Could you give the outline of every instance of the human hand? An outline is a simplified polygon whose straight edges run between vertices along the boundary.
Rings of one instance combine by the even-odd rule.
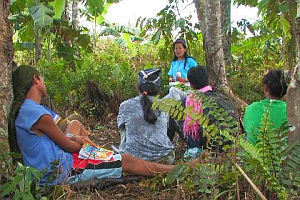
[[[174,82],[175,81],[173,77],[170,77],[169,80],[170,82]]]
[[[74,136],[70,138],[72,140],[76,142],[82,146],[83,145],[87,143],[91,144],[92,146],[97,147],[97,145],[87,136]]]
[[[178,77],[175,79],[181,83],[184,83],[186,80],[187,79],[180,77]]]

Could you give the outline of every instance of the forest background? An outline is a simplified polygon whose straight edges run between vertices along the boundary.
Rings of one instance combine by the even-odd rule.
[[[219,89],[234,99],[236,106],[242,110],[245,105],[264,98],[261,86],[261,79],[268,69],[279,69],[290,70],[291,79],[294,86],[290,88],[287,98],[290,121],[294,128],[287,136],[288,127],[284,127],[279,131],[271,130],[268,119],[264,119],[266,137],[260,146],[253,146],[238,139],[240,137],[231,138],[235,143],[228,148],[227,161],[214,162],[192,170],[183,165],[172,174],[165,177],[147,180],[153,191],[167,191],[168,198],[183,197],[187,198],[253,199],[266,197],[273,199],[299,198],[299,174],[300,152],[297,136],[299,132],[299,110],[297,103],[300,94],[297,85],[300,78],[297,65],[299,48],[299,33],[297,9],[298,2],[294,0],[236,0],[232,2],[237,6],[242,5],[258,8],[259,19],[252,24],[246,19],[239,20],[234,28],[231,23],[231,0],[210,1],[206,0],[169,0],[167,5],[153,18],[139,18],[133,27],[110,23],[104,20],[111,4],[117,4],[119,0],[87,0],[83,1],[61,0],[17,0],[11,1],[1,0],[1,46],[4,50],[1,54],[1,116],[1,148],[6,149],[7,125],[6,119],[12,94],[10,75],[15,64],[12,60],[20,64],[30,64],[39,68],[42,72],[46,82],[48,93],[61,116],[65,116],[71,111],[75,110],[89,120],[115,119],[120,102],[137,94],[136,88],[137,72],[142,69],[156,67],[163,70],[163,87],[161,95],[166,94],[168,89],[167,71],[173,56],[172,45],[175,38],[185,38],[189,48],[189,54],[195,58],[199,64],[207,65],[215,87]],[[30,170],[21,165],[14,170],[13,162],[7,162],[8,152],[3,149],[0,160],[2,162],[1,175],[2,194],[24,198],[28,195],[43,196],[41,189],[32,188],[33,180],[28,176],[23,176]],[[191,20],[193,16],[181,16],[182,5],[195,6],[197,22]],[[90,29],[83,27],[79,22],[84,18],[91,24]],[[93,124],[91,130],[102,129],[106,124]],[[247,181],[242,171],[247,173],[252,179],[251,183]],[[218,157],[212,151],[210,159]],[[62,194],[67,194],[66,190],[62,189]],[[57,194],[50,193],[49,197]]]

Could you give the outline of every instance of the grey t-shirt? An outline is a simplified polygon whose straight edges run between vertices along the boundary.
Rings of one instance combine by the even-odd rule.
[[[136,97],[128,100],[121,103],[118,114],[117,121],[118,126],[121,130],[122,134],[121,138],[120,151],[124,153],[129,153],[135,157],[140,158],[145,160],[154,161],[160,159],[170,153],[174,148],[167,134],[168,119],[168,115],[166,113],[155,111],[157,118],[156,124],[151,124],[144,120],[143,114],[143,110],[140,102],[141,96]],[[149,96],[152,101],[153,97]]]

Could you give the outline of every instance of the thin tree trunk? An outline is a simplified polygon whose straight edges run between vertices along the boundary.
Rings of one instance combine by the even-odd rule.
[[[200,26],[202,32],[203,38],[204,47],[206,55],[206,64],[209,74],[212,85],[220,90],[225,94],[229,96],[232,100],[236,102],[237,108],[246,106],[247,104],[232,93],[232,90],[228,86],[225,71],[225,64],[222,39],[221,7],[220,0],[194,0],[195,5]],[[229,51],[231,58],[231,52]]]
[[[289,9],[288,7],[289,12],[284,13],[284,17],[287,19],[291,26],[291,32],[292,36],[290,40],[289,40],[285,43],[283,43],[285,47],[283,51],[284,51],[286,66],[287,69],[290,69],[294,67],[296,60],[296,53],[295,55],[296,49],[296,43],[295,39],[296,35],[296,24],[295,18],[297,14],[297,9],[296,11],[297,4],[295,0],[288,0],[287,5],[288,3]]]
[[[289,133],[289,144],[293,143],[295,140],[300,138],[300,102],[300,50],[300,0],[298,0],[297,10],[296,25],[296,32],[295,30],[296,36],[297,54],[296,58],[297,62],[296,66],[292,69],[291,78],[291,79],[287,93],[286,98],[285,98],[287,102],[288,108],[288,118],[289,122],[292,126]]]
[[[205,6],[206,10],[205,23],[206,21],[205,30],[205,42],[206,62],[211,79],[214,87],[218,88],[227,86],[227,81],[225,73],[225,66],[223,48],[222,44],[221,21],[221,10],[220,1],[211,1],[207,0]]]
[[[10,0],[5,0],[0,2],[0,50],[1,48],[0,55],[0,129],[7,130],[7,116],[11,99],[12,99],[11,74],[12,68],[13,51],[12,38],[12,31],[11,31],[8,19],[8,11],[10,3]]]
[[[72,7],[72,23],[75,29],[78,29],[79,23],[79,19],[78,21],[79,17],[79,13],[78,10],[79,0],[73,0]]]
[[[206,0],[194,0],[194,2],[197,14],[198,19],[200,26],[200,28],[202,32],[203,37],[204,39],[205,33],[204,34],[205,29],[205,10],[206,12],[205,8],[205,4]]]
[[[221,0],[221,20],[222,36],[222,40],[224,55],[225,62],[226,66],[230,66],[231,64],[231,0]]]
[[[71,20],[71,15],[70,17],[71,13],[71,9],[72,11],[71,7],[71,3],[69,2],[72,0],[66,0],[65,5],[65,9],[63,18],[66,19],[70,24]]]
[[[39,28],[37,28],[35,32],[35,61],[38,62],[41,58],[42,60],[42,46],[41,41],[42,43],[41,38],[41,29]]]

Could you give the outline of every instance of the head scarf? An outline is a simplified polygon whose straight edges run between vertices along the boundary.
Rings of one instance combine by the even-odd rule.
[[[33,77],[39,75],[39,73],[37,69],[31,66],[27,65],[22,65],[17,68],[17,69],[13,71],[12,76],[13,92],[14,96],[8,120],[8,135],[10,150],[11,152],[20,153],[20,149],[18,144],[17,141],[15,125],[15,120],[20,107],[24,101],[25,99],[26,94],[32,84]]]
[[[155,86],[160,87],[161,81],[160,75],[161,71],[160,69],[145,69],[147,70],[143,70],[138,73],[138,84],[151,83],[153,83]]]

